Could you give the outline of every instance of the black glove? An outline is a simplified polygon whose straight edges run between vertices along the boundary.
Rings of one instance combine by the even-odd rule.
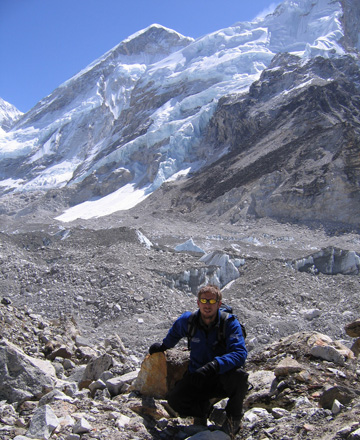
[[[219,365],[216,359],[212,360],[214,361],[209,362],[195,371],[195,377],[197,377],[203,379],[212,377],[216,375],[219,371]]]
[[[150,346],[149,351],[150,355],[155,354],[153,353],[163,352],[168,349],[167,348],[164,344],[156,343],[155,343]]]

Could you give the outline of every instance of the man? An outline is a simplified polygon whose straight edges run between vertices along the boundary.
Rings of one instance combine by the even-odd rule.
[[[218,333],[221,322],[221,314],[219,310],[222,299],[221,291],[217,286],[208,285],[201,288],[198,293],[197,305],[199,309],[194,315],[190,312],[183,313],[175,322],[162,342],[153,344],[149,350],[150,354],[163,351],[176,345],[182,337],[188,337],[189,327],[189,319],[194,319],[196,326],[193,336],[190,341],[190,358],[189,367],[183,378],[177,382],[167,396],[170,406],[182,416],[193,416],[195,423],[207,424],[207,418],[211,409],[210,399],[228,397],[226,412],[227,418],[221,429],[230,435],[235,435],[240,427],[243,401],[248,388],[247,375],[242,368],[247,357],[245,342],[240,323],[234,316],[230,315],[226,321],[224,341],[219,341]]]

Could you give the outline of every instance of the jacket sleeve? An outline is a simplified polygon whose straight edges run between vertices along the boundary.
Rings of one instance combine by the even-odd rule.
[[[187,336],[187,328],[189,316],[191,315],[191,312],[184,312],[174,323],[168,332],[167,336],[163,340],[163,344],[168,348],[173,348],[182,338]]]
[[[226,330],[225,334],[226,340],[226,354],[219,356],[215,357],[219,365],[219,373],[222,374],[234,368],[238,368],[242,367],[245,363],[247,356],[247,350],[245,344],[245,340],[241,328],[239,321],[236,319],[229,319],[226,323]]]

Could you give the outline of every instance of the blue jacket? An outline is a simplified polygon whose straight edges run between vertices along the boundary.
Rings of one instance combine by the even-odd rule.
[[[222,374],[232,369],[243,366],[247,357],[247,351],[244,338],[239,321],[235,317],[227,319],[225,333],[226,347],[219,343],[217,336],[220,320],[220,312],[218,312],[218,317],[216,322],[207,333],[202,326],[197,326],[195,333],[191,340],[190,347],[190,359],[189,370],[191,373],[216,358],[219,365],[219,373]],[[178,343],[180,339],[187,336],[188,326],[188,322],[191,312],[187,311],[178,318],[170,329],[167,335],[163,340],[163,344],[168,348],[172,348]]]

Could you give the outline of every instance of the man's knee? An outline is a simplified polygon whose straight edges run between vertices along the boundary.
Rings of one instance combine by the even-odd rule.
[[[248,374],[243,368],[238,368],[225,373],[223,380],[224,388],[228,393],[235,393],[239,392],[242,394],[246,394],[248,387]]]

